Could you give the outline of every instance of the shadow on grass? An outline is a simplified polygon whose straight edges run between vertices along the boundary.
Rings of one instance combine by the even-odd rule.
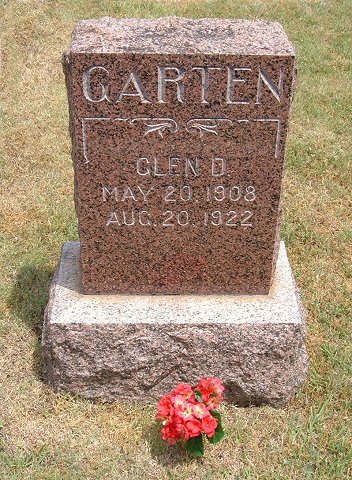
[[[50,284],[54,273],[54,269],[50,269],[46,267],[41,268],[33,265],[25,265],[20,268],[16,282],[13,287],[7,302],[16,318],[17,318],[26,326],[33,331],[37,338],[37,343],[33,353],[33,369],[40,379],[42,375],[41,368],[41,354],[40,341],[45,308],[48,301]]]
[[[145,433],[145,437],[149,445],[152,458],[156,460],[161,465],[169,467],[175,467],[179,465],[189,464],[202,461],[201,458],[196,458],[188,453],[184,444],[180,443],[170,446],[161,438],[161,424],[154,423],[149,426]]]

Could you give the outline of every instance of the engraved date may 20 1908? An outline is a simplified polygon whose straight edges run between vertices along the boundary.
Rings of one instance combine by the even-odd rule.
[[[147,203],[154,198],[155,200],[155,195],[160,195],[158,199],[167,203],[185,202],[189,202],[193,200],[204,200],[208,202],[214,201],[219,202],[227,201],[232,202],[238,202],[241,200],[248,202],[253,202],[256,198],[256,188],[252,185],[245,186],[235,185],[215,185],[199,187],[193,187],[190,185],[169,185],[165,187],[156,188],[155,186],[145,187],[138,185],[129,186],[127,185],[118,187],[102,186],[102,202],[112,201],[117,203],[138,202]]]

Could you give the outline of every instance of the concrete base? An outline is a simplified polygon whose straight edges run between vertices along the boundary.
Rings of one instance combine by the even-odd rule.
[[[265,404],[280,406],[286,404],[296,389],[305,379],[308,363],[304,340],[305,332],[302,308],[286,254],[284,243],[281,243],[274,281],[269,296],[195,295],[146,296],[142,295],[83,295],[80,281],[79,242],[68,242],[63,246],[61,259],[52,284],[49,301],[46,311],[42,342],[46,382],[55,389],[71,391],[87,398],[111,400],[128,399],[148,401],[159,397],[180,382],[195,384],[203,376],[219,376],[226,385],[226,400],[242,406]]]

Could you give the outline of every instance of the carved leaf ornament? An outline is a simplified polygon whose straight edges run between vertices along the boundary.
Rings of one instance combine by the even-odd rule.
[[[201,138],[206,133],[210,133],[218,135],[218,131],[217,130],[220,125],[224,123],[232,124],[233,123],[230,119],[216,118],[201,118],[199,119],[193,119],[189,120],[186,124],[186,128],[188,132],[191,132],[191,129],[198,130]]]
[[[143,122],[146,128],[143,136],[153,133],[158,133],[162,139],[166,132],[175,133],[179,130],[179,125],[174,119],[166,118],[139,117],[130,119],[128,118],[84,117],[81,118],[82,128],[83,154],[85,160],[85,164],[89,163],[87,147],[87,122],[96,121],[106,121],[110,120],[115,121],[129,122],[131,124],[138,122]],[[235,122],[242,123],[248,123],[250,119],[240,119],[232,120],[224,118],[192,118],[185,123],[185,128],[187,132],[192,134],[198,131],[201,139],[206,134],[212,134],[217,135],[222,125],[231,125]],[[256,122],[273,122],[276,126],[275,154],[275,158],[278,158],[280,147],[280,133],[281,121],[277,118],[261,118],[250,120]]]
[[[218,129],[222,123],[232,124],[233,123],[230,119],[216,118],[201,118],[197,119],[190,119],[185,125],[187,132],[192,133],[198,129],[201,138],[206,133],[218,135]],[[168,118],[149,118],[137,118],[130,120],[130,124],[140,120],[145,123],[146,127],[145,136],[156,131],[162,138],[165,132],[175,133],[179,130],[179,126],[175,120]]]
[[[165,132],[169,130],[171,133],[175,133],[178,129],[178,124],[173,119],[167,118],[149,118],[136,118],[131,120],[130,123],[133,123],[137,121],[143,121],[147,128],[144,134],[145,136],[150,133],[156,132],[162,137]]]

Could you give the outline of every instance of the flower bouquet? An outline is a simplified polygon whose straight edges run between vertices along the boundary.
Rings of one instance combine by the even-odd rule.
[[[161,397],[158,403],[158,408],[156,418],[163,423],[162,433],[162,437],[167,443],[171,445],[178,441],[186,441],[186,447],[189,452],[195,456],[202,456],[204,453],[204,440],[205,436],[212,445],[223,439],[224,433],[221,422],[221,416],[216,410],[223,398],[224,387],[218,378],[209,377],[201,379],[196,387],[192,388],[189,384],[180,384],[170,393]]]

